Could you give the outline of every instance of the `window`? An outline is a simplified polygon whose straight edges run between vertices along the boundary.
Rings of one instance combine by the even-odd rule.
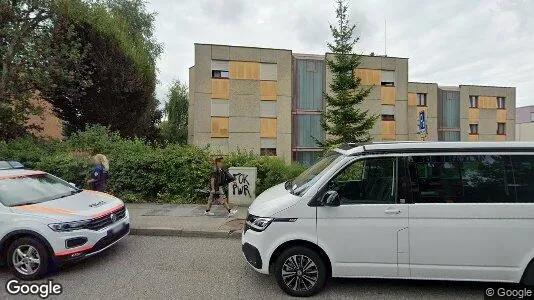
[[[212,70],[212,78],[229,78],[229,75],[228,71],[214,70]]]
[[[469,124],[470,132],[470,134],[474,135],[478,135],[478,124]]]
[[[394,71],[390,71],[382,70],[381,73],[381,85],[384,86],[395,86],[395,73]]]
[[[307,169],[289,183],[291,183],[291,189],[290,189],[293,194],[299,195],[305,192],[310,187],[325,173],[334,165],[344,158],[338,153],[335,152],[324,157],[313,165]]]
[[[505,109],[505,98],[503,97],[497,97],[497,108],[500,109]]]
[[[341,204],[390,204],[395,203],[396,189],[395,178],[396,158],[390,157],[384,158],[374,158],[358,160],[340,172],[329,183],[328,189],[337,191],[340,197]]]
[[[505,125],[507,124],[503,123],[497,123],[497,134],[500,135],[506,135],[506,129]]]
[[[534,112],[531,112],[530,114],[530,118],[531,122],[534,122]]]
[[[522,203],[530,203],[534,202],[534,176],[531,175],[534,174],[534,155],[512,155],[511,159],[513,166],[513,170],[514,174],[516,195],[517,199],[516,201]]]
[[[381,116],[381,120],[384,121],[393,121],[395,120],[395,116],[394,115],[382,114]]]
[[[469,97],[470,101],[470,108],[478,108],[478,96],[471,96]]]
[[[452,155],[450,156],[417,156],[409,158],[409,172],[412,183],[412,195],[415,203],[484,203],[507,202],[515,202],[515,191],[511,188],[513,184],[509,156],[487,155]]]
[[[417,93],[417,106],[427,106],[427,94],[425,93]]]
[[[263,156],[276,156],[276,148],[261,148],[260,151],[260,155]]]
[[[229,64],[228,61],[214,60],[212,60],[211,66],[212,74],[212,78],[229,78],[229,74],[228,69]]]

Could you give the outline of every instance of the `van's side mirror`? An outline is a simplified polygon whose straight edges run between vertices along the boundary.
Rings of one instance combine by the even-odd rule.
[[[336,191],[330,190],[327,192],[326,192],[321,201],[324,206],[326,206],[335,207],[340,206],[340,199],[339,195]]]

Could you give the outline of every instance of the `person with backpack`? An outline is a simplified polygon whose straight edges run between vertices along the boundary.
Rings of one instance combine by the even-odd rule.
[[[211,188],[206,209],[204,215],[211,216],[215,215],[211,210],[211,206],[214,204],[220,204],[224,206],[228,212],[228,217],[231,217],[237,213],[237,210],[232,210],[229,206],[227,197],[223,188],[231,182],[235,181],[235,179],[224,167],[223,157],[219,157],[215,159],[215,164],[211,174],[210,183]]]
[[[94,168],[91,174],[91,178],[88,181],[91,189],[97,191],[102,192],[106,191],[108,176],[109,168],[109,164],[108,160],[106,156],[102,154],[96,154],[93,158]]]

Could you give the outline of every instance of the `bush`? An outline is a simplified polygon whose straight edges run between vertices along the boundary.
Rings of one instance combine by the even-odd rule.
[[[307,167],[297,164],[288,165],[283,161],[276,157],[260,156],[240,151],[230,154],[226,160],[226,165],[230,167],[239,167],[243,166],[250,167],[256,167],[257,169],[256,196],[260,194],[267,189],[275,185],[294,178],[303,171]]]
[[[53,174],[77,185],[84,186],[91,172],[92,167],[91,156],[98,153],[106,154],[110,162],[110,175],[108,183],[108,191],[128,202],[192,203],[206,200],[195,193],[195,189],[204,189],[209,187],[209,178],[212,166],[212,154],[209,150],[191,146],[181,146],[173,144],[162,146],[153,146],[141,139],[123,139],[117,133],[111,132],[104,126],[93,126],[75,134],[65,141],[54,141],[31,138],[22,138],[7,142],[0,142],[0,160],[18,160],[29,168],[42,170]],[[290,165],[275,157],[263,157],[243,152],[237,152],[229,155],[226,159],[227,167],[257,167],[256,195],[272,186],[293,178],[303,171],[304,167],[296,164]]]

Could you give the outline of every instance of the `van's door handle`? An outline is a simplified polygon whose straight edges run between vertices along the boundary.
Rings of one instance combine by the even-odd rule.
[[[402,210],[398,209],[388,208],[390,209],[386,209],[385,212],[387,214],[392,215],[396,215],[401,213],[401,211]]]

